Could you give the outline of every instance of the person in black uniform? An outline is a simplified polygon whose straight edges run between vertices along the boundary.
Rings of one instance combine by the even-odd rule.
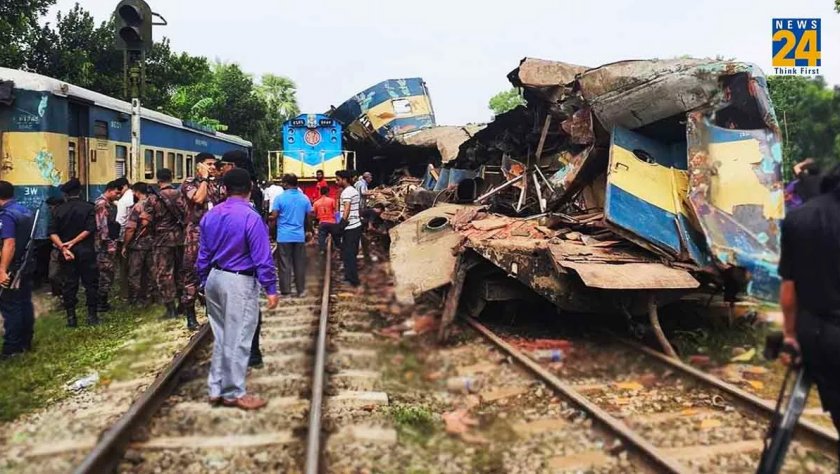
[[[3,316],[5,333],[3,338],[2,357],[4,359],[31,349],[34,330],[34,310],[32,300],[32,276],[34,272],[34,252],[30,252],[27,257],[26,250],[35,221],[32,211],[14,200],[14,186],[6,181],[0,181],[0,240],[2,240],[2,251],[0,251],[0,285],[3,289],[0,295],[0,312]],[[14,272],[20,275],[15,283]]]
[[[817,385],[823,409],[830,412],[835,427],[840,431],[840,165],[836,165],[822,180],[821,193],[790,213],[782,223],[781,250],[779,273],[783,280],[780,293],[780,302],[784,316],[785,344],[798,350],[807,373]]]
[[[59,249],[62,274],[62,301],[66,311],[68,327],[77,327],[76,313],[77,295],[80,278],[85,289],[88,311],[87,322],[91,325],[99,324],[97,309],[98,275],[96,254],[94,246],[94,237],[96,226],[93,204],[81,199],[81,182],[76,178],[72,178],[60,188],[66,197],[66,202],[60,205],[54,210],[49,229],[50,238],[55,247]]]

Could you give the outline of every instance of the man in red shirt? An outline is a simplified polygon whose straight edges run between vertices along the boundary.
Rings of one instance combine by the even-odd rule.
[[[340,231],[335,218],[337,210],[335,199],[329,197],[329,187],[325,186],[319,188],[320,192],[320,196],[313,204],[313,211],[318,222],[318,238],[319,248],[321,252],[325,252],[326,248],[326,238],[328,234],[332,236],[334,245],[338,246],[340,237]]]

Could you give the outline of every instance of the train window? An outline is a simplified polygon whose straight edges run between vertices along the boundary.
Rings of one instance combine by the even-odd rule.
[[[184,155],[180,153],[176,155],[175,164],[175,175],[176,179],[183,179],[184,171]]]
[[[412,114],[412,107],[409,99],[392,99],[392,105],[394,109],[394,113],[398,116],[404,116]]]
[[[108,124],[106,121],[102,121],[96,120],[94,123],[93,129],[94,137],[100,139],[108,139]]]
[[[186,155],[186,165],[185,163],[186,171],[186,176],[189,177],[193,177],[193,171],[194,167],[193,160],[193,156],[191,155]]]
[[[77,177],[77,173],[76,168],[77,168],[76,161],[77,163],[76,154],[76,142],[68,142],[68,172],[69,178]]]
[[[153,150],[146,149],[144,156],[144,173],[145,179],[153,179],[155,175]]]
[[[115,158],[116,178],[123,177],[127,174],[126,173],[127,147],[120,145],[115,145]]]
[[[156,170],[158,170],[164,168],[164,152],[162,151],[156,151],[155,154],[155,166]]]
[[[169,170],[174,172],[175,170],[174,161],[175,163],[175,153],[172,152],[168,152],[167,155],[166,166]]]

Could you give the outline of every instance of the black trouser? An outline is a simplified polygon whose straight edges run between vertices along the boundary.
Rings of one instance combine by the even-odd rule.
[[[261,309],[258,314],[258,321],[254,335],[252,339],[252,343],[250,355],[249,360],[249,365],[256,365],[262,363],[262,355],[260,347],[260,334],[261,330],[262,314]]]
[[[294,273],[294,278],[297,294],[305,291],[306,261],[305,243],[279,243],[280,261],[280,273],[279,284],[281,293],[285,295],[291,293],[292,273]]]
[[[31,348],[34,329],[34,309],[32,301],[32,284],[31,277],[23,277],[20,281],[20,287],[14,290],[6,288],[0,297],[0,312],[3,318],[5,331],[3,339],[2,354],[7,355],[22,352]]]
[[[341,230],[339,224],[333,223],[319,223],[318,230],[318,238],[319,248],[322,252],[326,250],[326,241],[327,235],[331,235],[333,242],[333,248],[339,248],[341,240]]]
[[[357,260],[357,256],[359,249],[360,239],[362,232],[362,226],[356,228],[344,230],[342,246],[342,256],[344,267],[344,276],[346,281],[353,285],[359,285],[359,281]]]
[[[840,375],[840,320],[840,315],[821,317],[800,309],[797,314],[796,325],[796,332],[806,370],[817,386],[822,404],[823,409],[830,412],[836,429],[840,432]],[[838,444],[838,456],[840,456],[840,444]]]
[[[78,291],[80,278],[85,290],[87,307],[96,309],[97,305],[98,279],[98,270],[96,254],[93,248],[87,249],[81,249],[75,246],[72,250],[75,255],[75,260],[61,262],[62,276],[62,297],[64,308],[67,309],[76,308],[78,301],[77,295]]]

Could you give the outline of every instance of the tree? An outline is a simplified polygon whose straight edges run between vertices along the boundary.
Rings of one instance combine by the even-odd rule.
[[[38,22],[39,18],[46,14],[48,8],[54,4],[56,0],[1,0],[0,5],[0,66],[17,69],[24,66],[28,46],[40,29]]]
[[[113,33],[112,22],[103,22],[97,26],[92,16],[77,3],[69,12],[57,14],[55,29],[48,23],[31,36],[25,66],[30,70],[108,95],[122,97],[122,58],[120,53],[113,48]]]
[[[493,96],[489,101],[488,106],[495,116],[505,113],[521,105],[525,105],[525,101],[516,87],[508,90],[500,92]]]
[[[840,141],[837,132],[840,128],[840,93],[836,90],[827,87],[823,77],[810,78],[801,76],[772,76],[767,79],[772,101],[781,129],[783,140],[783,155],[785,162],[785,174],[789,179],[792,165],[808,157],[815,158],[824,168],[836,163],[840,154]]]
[[[263,74],[261,78],[260,83],[256,88],[256,92],[266,103],[270,113],[276,113],[282,122],[299,114],[296,95],[296,84],[290,79],[286,77],[273,74]]]

